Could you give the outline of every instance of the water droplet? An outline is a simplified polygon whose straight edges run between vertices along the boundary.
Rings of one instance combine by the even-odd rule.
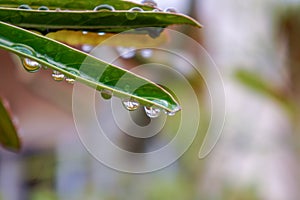
[[[141,53],[142,57],[146,58],[150,58],[152,56],[153,52],[151,49],[142,49],[140,53]]]
[[[28,58],[22,58],[22,64],[26,71],[31,72],[36,72],[41,68],[41,64],[35,61]]]
[[[117,50],[121,57],[125,59],[129,59],[134,57],[136,52],[135,53],[135,48],[131,47],[117,47]]]
[[[174,116],[176,113],[177,112],[164,111],[166,115],[170,116]]]
[[[106,34],[105,32],[98,32],[97,34],[100,36],[102,36]]]
[[[30,47],[25,45],[16,43],[17,44],[13,44],[11,47],[16,50],[28,55],[34,56],[35,54],[34,50]]]
[[[52,78],[56,81],[60,81],[64,80],[65,77],[64,74],[61,73],[57,71],[53,71],[52,76]]]
[[[144,29],[148,32],[148,33],[150,37],[155,38],[159,37],[162,32],[163,32],[164,28],[158,27],[148,27]]]
[[[126,99],[122,100],[122,103],[125,108],[129,111],[133,111],[137,109],[138,109],[139,105],[140,105],[139,102],[135,101],[137,100],[129,99]]]
[[[177,10],[175,8],[171,7],[164,9],[164,12],[177,13]]]
[[[66,76],[65,81],[70,84],[74,84],[75,82],[75,78],[71,77],[67,77]],[[77,76],[80,76],[80,73],[72,69],[67,69],[65,70],[70,71],[68,72],[72,74],[76,77]]]
[[[156,8],[157,9],[153,9],[152,12],[160,12],[160,10]]]
[[[88,31],[82,31],[83,36],[84,35],[88,34]]]
[[[115,8],[113,6],[106,4],[101,4],[103,5],[99,5],[94,8],[94,11],[108,11],[106,10],[111,11],[115,11]]]
[[[41,6],[37,9],[40,10],[49,10],[49,8],[45,6]]]
[[[138,7],[134,7],[130,9],[129,8],[129,12],[126,12],[126,16],[128,20],[133,20],[137,17],[138,13],[139,12],[143,12],[144,10],[142,8]]]
[[[173,116],[180,110],[182,109],[178,106],[179,107],[177,107],[171,111],[168,111],[164,110],[164,113],[168,115],[169,116]]]
[[[147,116],[151,118],[155,118],[159,117],[161,111],[160,109],[153,106],[149,107],[148,106],[144,106],[144,109]]]
[[[75,79],[67,77],[65,80],[66,82],[70,84],[74,84],[75,83]]]
[[[105,89],[104,88],[101,92],[101,94],[102,98],[107,100],[112,98],[112,91]]]
[[[81,49],[86,52],[90,52],[93,48],[93,46],[85,44],[83,45],[82,45]]]
[[[32,9],[29,5],[25,4],[21,5],[17,8],[21,9],[25,9],[30,10]]]
[[[148,6],[156,7],[157,5],[157,3],[153,0],[142,0],[141,3]]]

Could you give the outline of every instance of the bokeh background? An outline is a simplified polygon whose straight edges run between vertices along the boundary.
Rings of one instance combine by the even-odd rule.
[[[205,27],[200,30],[187,26],[173,27],[188,35],[203,45],[217,65],[222,75],[226,97],[226,108],[227,112],[226,123],[221,137],[213,151],[205,159],[198,159],[198,152],[206,132],[210,117],[210,110],[206,108],[208,95],[201,77],[166,58],[164,60],[182,72],[189,80],[198,96],[201,115],[200,129],[194,142],[187,152],[176,162],[170,166],[159,171],[146,174],[126,174],[111,169],[101,164],[88,153],[80,141],[75,128],[72,113],[72,85],[54,82],[51,78],[51,72],[47,70],[34,74],[25,73],[18,58],[2,50],[0,52],[1,69],[0,78],[0,96],[9,101],[13,112],[18,121],[19,133],[23,142],[23,151],[17,155],[0,149],[0,200],[53,200],[78,199],[132,200],[136,199],[153,200],[173,199],[212,200],[300,200],[299,147],[300,69],[300,0],[255,0],[249,1],[226,0],[220,1],[212,0],[208,1],[202,0],[168,1],[156,0],[160,8],[172,7],[197,19]],[[149,142],[125,137],[117,141],[126,149],[136,152],[141,152],[164,139],[160,138]],[[201,60],[196,51],[187,44],[170,40],[176,45],[183,49],[187,57]],[[121,59],[120,64],[129,69],[133,65],[146,61],[137,55],[130,59]],[[155,53],[148,59],[159,60]],[[138,123],[147,123],[147,118]]]

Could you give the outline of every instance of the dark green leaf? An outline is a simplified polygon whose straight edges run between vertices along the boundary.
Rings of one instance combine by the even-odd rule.
[[[155,105],[170,112],[178,111],[179,107],[178,104],[170,94],[165,90],[152,82],[142,78],[130,72],[118,67],[100,60],[94,57],[79,51],[53,40],[12,25],[0,22],[0,48],[2,48],[12,52],[22,57],[25,57],[40,63],[64,74],[68,77],[73,78],[99,90],[106,89],[113,91],[116,96],[133,98],[140,101],[143,105]],[[85,67],[82,69],[81,67],[83,63]]]
[[[29,10],[8,8],[0,8],[0,20],[18,26],[28,29],[35,29],[41,31],[51,31],[64,29],[77,30],[102,31],[105,32],[120,32],[132,29],[140,29],[137,31],[144,33],[148,33],[154,37],[157,37],[162,30],[161,28],[171,25],[177,24],[181,25],[186,24],[198,27],[202,27],[199,23],[186,15],[173,13],[159,12],[144,12],[123,10],[113,11],[67,11],[63,10],[59,11],[52,10],[48,11]],[[150,28],[148,27],[159,27],[157,28]]]
[[[12,123],[11,117],[9,113],[8,106],[7,102],[3,101],[0,97],[0,144],[5,148],[8,150],[13,151],[19,151],[21,147],[21,144],[15,127],[13,121]]]
[[[5,7],[17,8],[21,5],[28,5],[32,7],[33,8],[38,8],[42,6],[46,6],[51,9],[55,9],[58,8],[62,9],[83,10],[92,10],[97,6],[103,4],[107,4],[112,6],[117,10],[127,10],[133,7],[140,7],[145,10],[153,10],[153,8],[148,6],[143,5],[128,1],[118,0],[46,0],[48,1],[42,0],[1,0],[0,5],[0,6]]]

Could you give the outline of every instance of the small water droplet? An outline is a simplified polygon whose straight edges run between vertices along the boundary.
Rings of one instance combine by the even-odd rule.
[[[31,72],[36,72],[41,68],[41,64],[35,61],[28,58],[22,58],[22,64],[26,71]]]
[[[98,32],[97,34],[100,36],[102,36],[106,34],[105,32]]]
[[[37,9],[40,10],[49,10],[49,8],[45,6],[41,6]]]
[[[151,118],[155,118],[159,117],[161,111],[160,109],[153,106],[149,107],[148,106],[144,106],[144,109],[147,116]]]
[[[65,77],[64,74],[61,73],[57,71],[53,71],[52,76],[52,78],[56,81],[60,81],[64,80]]]
[[[65,80],[66,82],[70,84],[74,84],[75,83],[75,79],[67,77]]]
[[[104,88],[101,92],[101,94],[102,98],[108,100],[112,98],[112,91],[105,89]]]
[[[160,12],[160,10],[156,8],[151,11],[153,12]]]
[[[15,43],[17,44],[14,44],[11,46],[12,48],[25,54],[27,54],[32,56],[36,55],[35,54],[34,50],[30,47],[26,45]]]
[[[177,107],[171,111],[168,111],[164,110],[164,113],[168,115],[169,116],[174,116],[177,112],[181,110],[181,109],[179,106]]]
[[[169,8],[164,9],[164,12],[177,13],[177,10],[176,9],[172,7],[167,7]]]
[[[117,50],[121,57],[125,59],[129,59],[134,57],[136,53],[135,48],[131,47],[117,47]]]
[[[125,108],[129,111],[133,111],[137,109],[138,109],[139,105],[140,105],[139,102],[135,101],[137,100],[129,99],[126,99],[122,100],[122,103]]]
[[[157,2],[156,2],[153,0],[142,0],[141,3],[148,6],[156,7],[157,6]]]
[[[137,17],[138,13],[139,12],[143,12],[144,10],[142,8],[138,7],[134,7],[130,9],[129,8],[129,12],[126,12],[126,18],[129,20],[133,20]]]
[[[93,46],[85,44],[83,45],[82,45],[81,49],[86,52],[90,52],[93,48]]]
[[[148,32],[148,33],[150,37],[155,38],[159,37],[162,32],[163,32],[164,28],[158,27],[148,27],[144,29]]]
[[[97,6],[94,8],[94,11],[108,11],[106,10],[111,11],[115,11],[115,8],[113,6],[106,4],[102,4]]]
[[[83,36],[84,35],[88,34],[88,31],[82,31]]]
[[[177,112],[164,111],[166,115],[170,116],[174,116],[176,113]]]
[[[150,58],[152,56],[153,52],[151,49],[142,49],[140,53],[141,53],[142,57],[146,58]]]
[[[29,5],[25,4],[21,5],[17,8],[21,9],[25,9],[30,10],[32,9]]]
[[[75,78],[68,76],[70,77],[66,77],[65,80],[66,82],[70,84],[74,84],[75,82]],[[78,76],[80,76],[80,73],[76,71],[75,71],[72,69],[68,69],[66,70],[70,72],[69,73],[73,74],[75,77]]]

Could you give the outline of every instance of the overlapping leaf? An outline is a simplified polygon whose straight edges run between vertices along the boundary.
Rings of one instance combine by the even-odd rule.
[[[130,72],[116,66],[106,63],[80,51],[71,48],[58,42],[45,37],[0,21],[0,47],[7,50],[40,63],[66,75],[67,77],[76,79],[99,90],[106,89],[113,91],[116,96],[119,96],[131,98],[138,100],[145,105],[155,105],[166,110],[171,112],[178,111],[179,105],[170,94],[162,88],[152,82],[135,75]],[[124,80],[124,76],[127,83],[121,84],[117,84],[120,79]],[[85,67],[82,71],[81,67],[84,62]]]
[[[63,74],[70,78],[78,80],[99,90],[105,89],[113,91],[115,95],[124,97],[133,98],[146,105],[155,105],[170,112],[178,111],[179,105],[169,93],[164,89],[148,80],[142,78],[123,69],[97,59],[91,56],[48,38],[25,30],[30,29],[41,31],[45,34],[66,29],[72,30],[94,32],[117,33],[134,29],[134,33],[144,34],[146,33],[153,38],[160,36],[164,27],[176,24],[186,24],[198,27],[202,27],[199,23],[193,19],[185,15],[171,12],[164,12],[152,5],[139,4],[127,1],[117,0],[71,0],[67,1],[53,0],[41,1],[43,0],[2,0],[0,4],[0,47],[19,55],[19,56],[28,58]],[[122,85],[116,83],[122,78],[126,77],[126,81]],[[83,70],[80,68],[83,62],[87,67]],[[94,8],[102,4],[102,9],[96,9]],[[55,34],[51,37],[59,40]]]

